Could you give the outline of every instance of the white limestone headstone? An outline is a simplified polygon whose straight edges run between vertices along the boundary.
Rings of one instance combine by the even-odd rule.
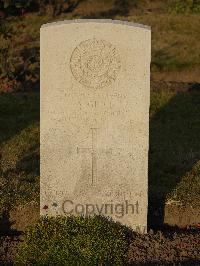
[[[148,149],[149,127],[150,69],[151,43],[151,32],[149,27],[126,22],[107,20],[76,20],[45,24],[41,29],[41,184],[41,214],[56,215],[89,215],[98,214],[110,217],[140,232],[145,232],[147,224],[148,190]]]

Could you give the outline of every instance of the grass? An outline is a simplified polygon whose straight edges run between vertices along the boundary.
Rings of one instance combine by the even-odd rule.
[[[149,192],[151,197],[161,197],[163,198],[176,197],[182,200],[189,200],[195,206],[199,200],[200,190],[200,175],[199,171],[200,151],[200,123],[199,119],[200,115],[200,93],[195,91],[178,93],[170,91],[151,91],[150,128],[149,176]],[[39,93],[28,92],[30,94],[4,94],[0,96],[1,132],[0,138],[1,146],[0,150],[1,156],[0,165],[1,207],[8,206],[34,200],[39,201]]]
[[[72,13],[59,15],[61,16],[54,18],[47,16],[39,16],[36,14],[29,14],[24,18],[10,18],[5,22],[12,28],[13,34],[9,45],[9,40],[6,41],[6,46],[10,45],[9,51],[7,56],[10,62],[9,73],[12,76],[21,83],[21,88],[27,91],[31,89],[37,89],[39,85],[39,29],[42,24],[56,20],[83,18],[89,16],[89,18],[112,18],[131,21],[144,24],[150,25],[152,29],[152,57],[151,70],[152,74],[171,72],[183,72],[185,71],[193,73],[191,79],[196,81],[199,80],[200,68],[199,38],[200,32],[200,15],[195,13],[181,14],[171,14],[165,10],[160,13],[153,12],[142,14],[137,14],[126,16],[120,16],[117,14],[110,16],[109,9],[106,14],[106,4],[110,9],[112,4],[102,2],[101,5],[95,5],[95,1],[84,5],[85,10],[80,8]],[[4,42],[0,37],[0,48],[5,46]],[[0,84],[0,90],[8,90],[8,88]],[[158,5],[159,9],[161,4],[159,1]],[[104,10],[102,13],[97,9]]]
[[[145,24],[150,25],[152,29],[152,72],[161,71],[174,71],[188,69],[199,68],[200,66],[199,40],[200,30],[200,15],[192,14],[170,14],[151,14],[139,16],[129,17],[129,20]]]
[[[200,161],[200,119],[200,94],[196,91],[178,93],[167,91],[152,91],[151,96],[150,125],[150,140],[149,163],[149,187],[152,197],[162,197],[167,198],[171,197],[171,193],[178,188],[176,197],[184,199],[184,193],[190,196],[185,197],[186,201],[190,197],[194,207],[199,200],[198,192],[200,196],[200,181],[198,184],[197,180],[200,180],[200,176],[198,171],[194,173],[193,166]],[[194,181],[194,186],[189,185],[193,179]]]
[[[182,203],[180,204],[188,205],[192,206],[199,210],[200,206],[200,160],[193,166],[192,170],[186,173],[176,187],[169,195],[169,200],[172,200],[177,201]]]
[[[0,113],[1,117],[0,130],[0,152],[1,156],[0,163],[0,188],[1,193],[0,202],[0,210],[5,207],[9,208],[16,204],[25,202],[31,200],[38,200],[39,194],[39,97],[38,93],[30,93],[29,95],[23,94],[4,94],[0,95]]]

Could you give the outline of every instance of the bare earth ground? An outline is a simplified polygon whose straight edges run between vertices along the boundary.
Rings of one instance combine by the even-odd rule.
[[[147,235],[132,234],[130,244],[127,255],[128,261],[127,265],[180,265],[193,265],[200,266],[200,230],[196,228],[185,231],[176,229],[172,230],[162,231],[153,232],[151,229]],[[11,235],[3,237],[3,244],[0,253],[1,257],[0,261],[1,265],[12,265],[16,254],[18,245],[23,241],[23,235],[18,236],[16,235]]]

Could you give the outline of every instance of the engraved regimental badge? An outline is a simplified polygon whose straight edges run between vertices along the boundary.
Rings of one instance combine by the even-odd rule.
[[[121,63],[119,55],[117,50],[115,46],[108,42],[104,40],[94,39],[90,39],[80,43],[74,50],[71,56],[70,63],[71,72],[76,80],[80,83],[86,87],[97,88],[102,88],[110,84],[116,80],[118,74],[121,67]]]

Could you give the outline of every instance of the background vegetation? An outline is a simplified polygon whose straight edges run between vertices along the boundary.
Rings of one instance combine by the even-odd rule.
[[[177,1],[168,0],[161,4],[164,1],[127,0],[123,1],[119,0],[100,1],[94,0],[89,1],[85,0],[55,1],[20,1],[9,0],[0,2],[0,92],[8,92],[22,90],[35,90],[39,89],[39,29],[42,24],[51,21],[59,19],[88,18],[112,18],[132,21],[150,25],[152,28],[152,65],[151,67],[152,75],[158,77],[164,73],[168,73],[168,77],[175,77],[180,81],[182,77],[187,81],[199,81],[200,71],[200,55],[199,51],[200,21],[200,17],[197,12],[200,5],[199,1]],[[180,5],[189,7],[180,12],[177,10]]]

